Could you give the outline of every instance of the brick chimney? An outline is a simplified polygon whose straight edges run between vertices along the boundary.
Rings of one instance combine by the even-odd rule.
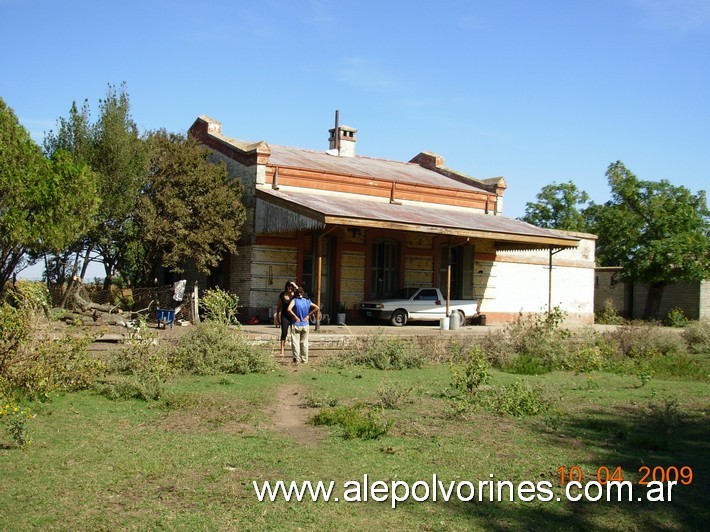
[[[339,111],[336,111],[335,120],[335,127],[329,130],[330,135],[329,140],[329,153],[339,156],[346,157],[354,157],[355,155],[356,134],[357,130],[347,126],[339,126]]]

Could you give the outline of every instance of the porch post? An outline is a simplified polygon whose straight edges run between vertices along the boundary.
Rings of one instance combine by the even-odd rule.
[[[446,317],[448,317],[450,313],[450,299],[451,277],[451,247],[450,242],[447,249],[447,282],[446,305]]]
[[[549,246],[548,281],[548,316],[551,315],[552,309],[552,276],[553,264],[552,260],[554,255],[562,251],[562,249],[558,249],[555,251],[553,251],[553,246]]]
[[[321,303],[322,265],[322,248],[323,234],[318,234],[316,243],[317,263],[316,288],[316,305],[320,308]],[[316,332],[320,331],[320,309],[316,313],[316,319],[315,330]]]

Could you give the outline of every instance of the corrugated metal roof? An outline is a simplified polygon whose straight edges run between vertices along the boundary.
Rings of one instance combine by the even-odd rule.
[[[269,159],[269,165],[300,168],[338,174],[353,175],[374,178],[385,179],[401,183],[468,190],[476,190],[490,192],[474,183],[466,184],[427,169],[415,163],[409,163],[359,156],[350,157],[330,155],[324,152],[312,151],[285,146],[269,145],[271,152]]]
[[[309,215],[322,222],[341,225],[365,225],[378,226],[379,224],[396,229],[488,238],[509,242],[536,243],[547,245],[576,246],[580,239],[502,216],[488,215],[462,208],[413,202],[405,202],[401,204],[392,204],[386,199],[370,197],[321,192],[304,192],[297,189],[288,189],[274,190],[270,188],[258,188],[257,193],[258,198],[293,210],[301,214]]]

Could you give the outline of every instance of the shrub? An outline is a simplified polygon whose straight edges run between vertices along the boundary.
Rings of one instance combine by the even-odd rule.
[[[208,289],[204,291],[200,300],[200,306],[204,313],[205,319],[227,325],[239,325],[237,317],[239,299],[237,295],[218,288]]]
[[[620,325],[624,323],[624,318],[619,315],[618,312],[611,299],[606,299],[602,309],[595,312],[595,323],[606,325]]]
[[[387,434],[391,424],[382,416],[381,411],[372,409],[367,409],[363,403],[357,403],[352,406],[340,406],[329,408],[324,408],[317,414],[311,418],[311,422],[316,425],[337,426],[341,428],[346,439],[360,438],[361,439],[377,439]]]
[[[518,378],[516,381],[498,390],[493,399],[493,408],[498,414],[520,417],[532,416],[542,414],[548,411],[552,404],[551,400],[546,396],[542,389],[524,382]]]
[[[339,402],[337,398],[332,398],[326,395],[313,392],[309,392],[305,397],[304,402],[304,406],[308,408],[321,408],[326,406],[335,407]]]
[[[209,375],[225,373],[247,374],[252,373],[264,373],[274,368],[274,362],[270,354],[263,347],[251,345],[240,331],[231,330],[225,323],[206,321],[195,326],[187,333],[180,337],[171,358],[173,365],[177,368],[187,372],[202,375]]]
[[[682,328],[687,326],[690,322],[686,316],[685,312],[682,308],[678,307],[673,307],[669,312],[664,322],[667,325],[671,327],[677,327]]]
[[[49,292],[46,286],[43,282],[20,280],[14,286],[8,293],[8,300],[16,307],[28,310],[32,313],[46,317],[49,315],[50,305],[50,299]]]
[[[686,343],[690,352],[698,354],[710,354],[710,320],[705,319],[705,320],[691,322],[683,332],[682,337]]]
[[[612,345],[616,355],[637,359],[648,359],[657,356],[686,353],[685,344],[678,334],[671,330],[666,330],[650,323],[639,326],[621,326],[615,331],[604,333],[603,338]]]
[[[491,379],[490,365],[482,348],[477,345],[470,346],[464,354],[461,347],[457,345],[453,347],[455,352],[450,368],[451,380],[454,389],[464,392],[472,393],[482,385],[489,383]]]
[[[19,309],[3,301],[0,305],[0,380],[6,373],[9,363],[14,360],[21,347],[28,339],[31,333],[29,314],[25,309]]]
[[[105,364],[88,352],[88,347],[93,341],[93,337],[86,335],[67,335],[57,340],[46,338],[37,339],[16,352],[14,358],[4,367],[3,376],[6,383],[19,394],[29,399],[47,399],[52,392],[73,391],[90,388],[95,380],[105,374]]]
[[[588,373],[600,370],[605,367],[606,361],[601,349],[599,346],[587,346],[579,349],[564,361],[564,369],[570,370],[576,373]]]
[[[405,404],[411,402],[411,399],[413,388],[404,386],[396,382],[387,380],[383,380],[380,384],[377,391],[379,398],[379,404],[386,409],[399,409]]]
[[[507,326],[503,332],[488,339],[484,344],[486,350],[491,356],[497,366],[512,373],[533,374],[543,373],[563,367],[563,361],[572,350],[573,343],[569,331],[559,327],[567,314],[556,306],[550,313],[542,312],[534,316],[523,317],[519,316],[517,320]]]
[[[118,374],[109,381],[97,384],[95,388],[99,393],[111,399],[129,399],[156,400],[161,398],[164,392],[166,382],[173,372],[167,353],[163,350],[156,348],[150,335],[144,334],[131,340],[113,359],[110,366],[113,373]]]
[[[409,341],[395,337],[385,337],[381,332],[376,335],[358,339],[350,349],[341,351],[329,360],[335,365],[354,366],[359,366],[383,370],[397,370],[409,368],[418,368],[424,366],[425,358],[417,348]]]

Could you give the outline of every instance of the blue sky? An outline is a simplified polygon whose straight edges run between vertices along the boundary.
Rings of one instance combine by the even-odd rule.
[[[479,178],[504,176],[508,183],[503,214],[518,218],[544,185],[572,180],[598,203],[609,198],[604,174],[609,163],[620,159],[643,180],[667,179],[696,191],[707,186],[710,169],[710,0],[585,0],[359,1],[125,0],[121,2],[82,1],[0,0],[0,94],[38,143],[72,104],[88,98],[94,112],[108,85],[126,82],[135,121],[142,128],[185,132],[199,114],[206,114],[222,122],[226,136],[325,151],[336,108],[343,124],[358,128],[357,154],[406,161],[423,150],[443,155],[447,166]]]

